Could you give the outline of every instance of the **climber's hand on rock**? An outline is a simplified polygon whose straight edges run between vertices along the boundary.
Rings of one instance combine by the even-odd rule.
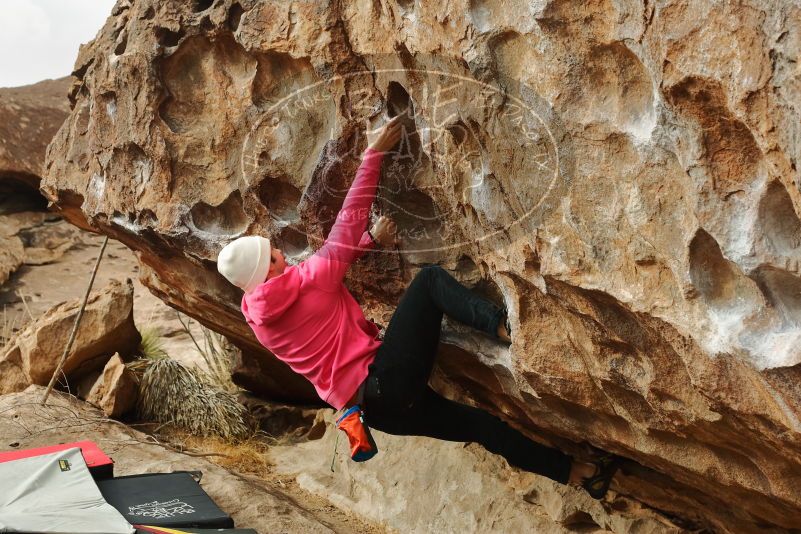
[[[372,138],[368,146],[374,150],[381,152],[385,152],[393,148],[400,138],[402,130],[401,125],[400,116],[396,116],[391,119],[381,127],[368,133],[368,139]]]
[[[395,222],[388,217],[381,215],[371,228],[371,234],[372,234],[380,247],[385,248],[399,244],[399,240],[397,236],[397,228]]]

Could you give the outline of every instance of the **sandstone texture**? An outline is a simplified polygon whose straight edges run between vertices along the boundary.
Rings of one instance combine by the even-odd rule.
[[[349,511],[403,533],[461,532],[565,534],[575,532],[634,534],[679,534],[686,530],[630,499],[617,494],[608,505],[594,500],[583,491],[556,483],[543,477],[510,469],[506,461],[475,444],[454,443],[419,437],[397,437],[373,431],[380,453],[368,462],[358,463],[351,461],[342,434],[337,445],[333,411],[321,410],[319,420],[326,422],[324,435],[311,437],[304,443],[271,447],[269,455],[278,473],[294,476],[301,488],[326,498],[339,509]],[[331,455],[336,446],[338,452],[331,470]]]
[[[87,402],[99,408],[109,417],[118,418],[135,407],[138,394],[138,385],[133,372],[128,369],[119,354],[115,354],[107,363],[86,397]]]
[[[45,407],[38,406],[45,388],[31,385],[26,391],[0,397],[0,450],[22,449],[83,440],[94,440],[114,461],[115,476],[180,471],[202,471],[201,486],[224,511],[230,514],[239,528],[252,528],[261,533],[279,532],[289,534],[326,533],[339,533],[380,534],[383,529],[326,507],[301,490],[296,490],[279,479],[269,481],[259,480],[252,476],[234,473],[212,463],[206,458],[175,452],[156,442],[152,437],[119,424],[108,422],[103,413],[83,402],[58,392],[53,393]]]
[[[801,527],[801,273],[801,176],[797,166],[801,148],[801,7],[789,2],[631,1],[308,1],[205,0],[158,2],[120,0],[95,41],[82,48],[75,65],[71,114],[50,145],[41,190],[71,223],[110,235],[137,251],[142,282],[167,303],[230,337],[244,352],[235,380],[262,396],[285,401],[313,402],[313,389],[260,347],[239,313],[240,293],[215,272],[215,257],[222,246],[241,234],[267,234],[296,262],[317,248],[327,233],[366,143],[361,134],[386,112],[403,113],[408,136],[385,161],[376,210],[394,216],[403,232],[402,250],[367,253],[350,271],[347,284],[373,321],[385,326],[403,289],[423,263],[438,262],[466,284],[510,309],[514,341],[509,348],[448,321],[434,385],[451,396],[484,406],[537,438],[575,452],[583,440],[630,458],[614,490],[683,520],[686,527],[735,532],[779,532]]]
[[[141,338],[133,322],[133,286],[130,280],[120,282],[115,280],[103,289],[93,291],[90,295],[73,343],[63,368],[64,378],[61,383],[68,386],[94,371],[102,369],[116,352],[128,356],[136,350]],[[22,391],[30,384],[48,385],[66,345],[82,300],[82,298],[56,305],[27,326],[24,330],[6,344],[0,357],[0,394]]]
[[[4,283],[15,270],[28,261],[42,261],[48,254],[39,250],[31,251],[29,256],[24,250],[27,245],[9,225],[5,214],[30,209],[43,207],[44,201],[37,193],[44,164],[46,147],[68,114],[69,108],[67,93],[71,78],[67,77],[56,80],[47,80],[33,85],[15,88],[0,88],[0,286]]]
[[[0,216],[0,287],[4,284],[17,269],[23,265],[44,265],[57,260],[68,250],[81,241],[79,235],[80,230],[71,225],[58,223],[63,220],[58,215],[40,211],[22,211]]]
[[[62,224],[62,218],[55,214],[42,211],[22,211],[0,216],[0,239],[5,239],[18,244],[6,248],[5,252],[14,252],[19,246],[19,262],[17,267],[23,264],[28,265],[44,265],[56,261],[63,256],[66,251],[82,242],[80,230],[72,225]],[[7,280],[0,277],[0,285]]]
[[[46,148],[69,113],[69,104],[67,94],[71,81],[70,76],[54,80],[46,80],[32,85],[12,88],[0,88],[0,196],[0,214],[10,203],[19,208],[19,198],[14,199],[12,193],[23,187],[34,190],[38,189],[43,170]]]
[[[23,263],[25,256],[23,242],[15,235],[8,236],[0,235],[0,284],[5,283],[13,272]]]
[[[0,334],[0,352],[7,341],[25,327],[27,323],[61,302],[82,298],[103,239],[103,235],[84,231],[69,223],[55,213],[25,211],[0,216],[0,236],[14,236],[21,241],[24,248],[21,266],[5,284],[0,284],[0,307],[3,311],[3,330]],[[199,341],[203,341],[203,331],[196,321],[184,317],[182,324],[177,311],[167,305],[142,286],[137,276],[139,268],[135,253],[117,240],[109,240],[94,282],[94,288],[102,288],[113,280],[121,280],[131,276],[134,287],[134,321],[138,329],[144,333],[150,331],[160,337],[163,350],[170,357],[192,366],[198,362],[199,353],[187,330]],[[89,380],[85,394],[94,383]],[[9,249],[0,248],[0,256]]]

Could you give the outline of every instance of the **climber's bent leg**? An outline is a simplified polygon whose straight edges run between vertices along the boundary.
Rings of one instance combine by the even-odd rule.
[[[449,273],[438,265],[430,265],[423,268],[417,276],[423,279],[430,301],[441,311],[453,319],[468,326],[487,333],[494,337],[503,315],[503,310],[492,302],[474,293],[460,283]]]
[[[385,333],[382,345],[370,367],[370,375],[381,377],[385,402],[393,402],[399,407],[407,407],[422,395],[427,385],[438,347],[443,312],[457,321],[494,335],[502,316],[502,310],[492,303],[472,293],[439,266],[430,265],[421,269],[409,285],[391,319]]]
[[[368,388],[366,418],[369,425],[386,433],[397,435],[413,435],[426,436],[449,441],[476,442],[489,451],[502,456],[511,464],[524,470],[542,475],[564,484],[568,482],[571,473],[572,459],[558,450],[532,441],[497,417],[482,410],[448,400],[427,387],[421,400],[410,409],[399,412],[393,411],[381,403],[381,396]]]
[[[387,326],[382,343],[373,362],[369,365],[369,376],[381,376],[383,400],[398,406],[408,406],[421,396],[428,382],[438,347],[442,317],[442,312],[432,301],[429,294],[429,278],[424,267],[412,281],[402,297]]]

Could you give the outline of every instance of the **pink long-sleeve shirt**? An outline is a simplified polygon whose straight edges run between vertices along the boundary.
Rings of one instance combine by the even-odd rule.
[[[367,367],[373,360],[381,341],[376,338],[379,331],[375,324],[366,319],[360,307],[342,282],[349,265],[374,244],[367,231],[370,208],[375,196],[384,153],[367,148],[355,177],[333,226],[323,246],[311,257],[297,265],[287,267],[283,273],[264,282],[242,297],[241,310],[258,340],[276,356],[312,383],[321,399],[337,409],[343,408],[367,376]]]

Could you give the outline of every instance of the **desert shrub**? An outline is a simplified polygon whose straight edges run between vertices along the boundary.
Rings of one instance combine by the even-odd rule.
[[[204,372],[208,375],[208,379],[219,388],[232,393],[240,390],[231,380],[231,371],[239,350],[224,335],[198,324],[203,338],[200,343],[189,327],[191,321],[183,319],[178,312],[178,318],[187,334],[189,335],[205,364]]]
[[[173,425],[197,436],[218,436],[227,440],[240,440],[251,436],[252,432],[246,421],[246,410],[237,400],[236,396],[212,383],[205,373],[183,365],[179,362],[166,358],[147,359],[142,358],[133,364],[138,365],[135,369],[140,375],[140,386],[138,406],[138,413],[143,420]]]

